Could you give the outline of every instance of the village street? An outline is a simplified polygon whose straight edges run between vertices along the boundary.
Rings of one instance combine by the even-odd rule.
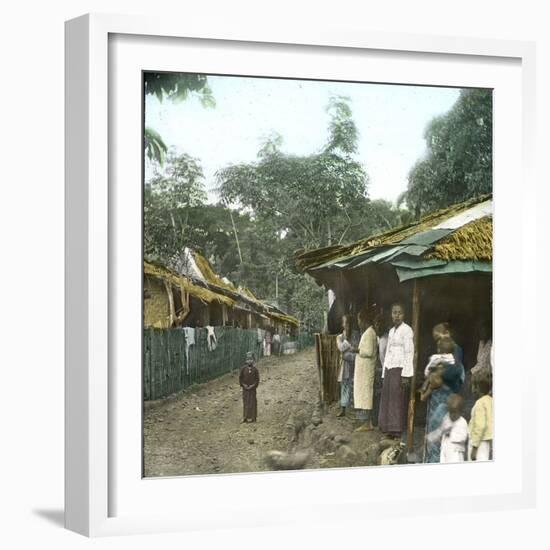
[[[260,385],[258,389],[258,421],[254,424],[241,424],[242,412],[241,391],[238,382],[238,370],[206,383],[194,387],[157,407],[153,407],[145,412],[144,426],[145,476],[157,476],[255,471],[269,469],[261,462],[266,452],[273,449],[285,449],[287,445],[287,435],[285,425],[289,416],[290,408],[300,402],[307,407],[318,400],[318,375],[314,362],[313,347],[298,354],[264,358],[257,363],[260,374]]]
[[[314,360],[314,347],[296,354],[264,358],[257,363],[261,381],[258,390],[258,422],[250,424],[241,424],[242,404],[237,371],[233,372],[182,393],[175,397],[146,407],[144,419],[144,473],[146,477],[260,471],[273,470],[273,465],[266,458],[271,451],[308,453],[298,467],[308,468],[375,465],[379,455],[380,432],[353,433],[358,421],[350,417],[336,418],[337,404],[332,405],[321,418],[318,409],[318,375]]]

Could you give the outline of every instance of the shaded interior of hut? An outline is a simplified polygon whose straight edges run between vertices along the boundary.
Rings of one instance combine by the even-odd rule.
[[[389,265],[380,265],[375,268],[341,271],[326,274],[325,281],[326,285],[334,290],[336,296],[328,314],[327,326],[329,334],[336,334],[341,331],[341,317],[346,313],[351,313],[354,317],[359,311],[372,307],[382,317],[384,330],[388,330],[392,327],[391,314],[391,305],[397,301],[405,306],[405,322],[415,328],[413,317],[415,313],[413,305],[414,292],[417,292],[418,316],[415,344],[418,348],[417,379],[423,379],[422,372],[431,355],[436,351],[431,329],[438,323],[446,322],[450,324],[453,340],[463,348],[465,369],[467,373],[476,363],[481,323],[488,322],[492,327],[492,273],[483,273],[479,272],[428,277],[400,282],[394,268]],[[415,424],[424,424],[426,404],[417,400],[416,405]]]

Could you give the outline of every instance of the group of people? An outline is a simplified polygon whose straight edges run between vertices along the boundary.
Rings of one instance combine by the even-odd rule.
[[[493,421],[492,374],[492,343],[490,323],[482,323],[476,364],[466,374],[462,348],[454,341],[450,325],[446,323],[438,323],[433,327],[432,334],[436,350],[423,370],[424,378],[418,391],[420,400],[428,402],[423,462],[459,462],[467,460],[489,460],[492,456]],[[405,310],[402,304],[396,303],[391,307],[392,326],[388,332],[384,330],[382,319],[372,310],[357,314],[358,331],[354,329],[354,316],[344,315],[342,319],[342,333],[337,336],[336,342],[341,355],[341,364],[338,378],[340,383],[340,408],[338,416],[344,416],[352,407],[360,424],[356,431],[368,431],[374,429],[373,416],[376,404],[379,430],[389,438],[400,440],[406,429],[411,386],[414,370],[414,336],[412,328],[405,323]],[[463,416],[464,408],[472,405],[469,423]],[[378,399],[374,388],[382,385]]]
[[[449,323],[438,323],[433,327],[432,334],[436,350],[423,370],[424,377],[418,390],[420,400],[427,402],[426,430],[423,461],[429,463],[492,459],[493,422],[492,374],[493,370],[491,326],[486,322],[481,324],[476,364],[466,373],[462,348],[454,341]],[[402,304],[396,303],[391,308],[392,327],[385,332],[381,317],[372,310],[359,313],[356,318],[358,330],[354,328],[354,316],[344,315],[342,319],[342,331],[335,340],[341,355],[341,363],[338,378],[340,382],[340,409],[337,416],[345,416],[348,410],[354,409],[356,417],[360,422],[357,432],[374,430],[374,413],[376,409],[379,430],[388,438],[399,440],[406,431],[408,410],[414,367],[414,336],[412,328],[405,323],[405,310]],[[257,417],[256,390],[261,380],[252,353],[248,353],[238,377],[243,399],[243,422],[255,422]],[[465,408],[471,409],[469,422],[462,416]],[[374,390],[381,385],[380,395]]]

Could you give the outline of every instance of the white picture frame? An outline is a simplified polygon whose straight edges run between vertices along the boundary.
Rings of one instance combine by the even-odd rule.
[[[514,335],[503,318],[507,280],[515,279],[517,314],[525,324],[536,295],[534,285],[506,250],[513,247],[523,250],[524,260],[536,255],[526,236],[536,221],[527,215],[529,202],[536,199],[532,155],[534,135],[535,50],[534,43],[467,38],[403,35],[340,29],[284,29],[256,28],[245,31],[135,16],[88,15],[66,22],[66,467],[65,515],[67,528],[88,536],[98,536],[296,522],[298,509],[300,522],[327,521],[342,518],[406,515],[428,508],[436,513],[463,510],[512,509],[535,505],[535,469],[528,464],[535,451],[534,426],[526,420],[535,411],[533,369],[524,369],[519,385],[506,365],[530,356],[528,345],[507,355],[497,346]],[[165,70],[180,63],[169,52],[188,47],[187,70],[207,73],[225,63],[229,72],[242,70],[240,74],[332,78],[358,73],[365,62],[374,71],[364,80],[423,84],[431,70],[433,84],[488,85],[496,81],[495,150],[495,321],[496,363],[503,366],[497,377],[496,431],[503,442],[503,458],[487,464],[401,467],[218,476],[164,479],[142,479],[137,474],[136,431],[142,424],[135,419],[141,413],[140,368],[133,373],[122,365],[121,355],[142,353],[129,326],[141,322],[133,299],[141,273],[135,245],[125,246],[131,234],[123,229],[141,219],[135,185],[141,182],[141,163],[134,165],[141,152],[141,118],[135,120],[141,89],[131,88],[138,70]],[[349,506],[327,506],[343,482],[364,490],[350,497]],[[255,496],[256,506],[244,517],[235,497],[243,491]],[[426,491],[384,493],[389,481],[396,486],[426,487]],[[516,177],[522,180],[523,196],[514,198],[505,183]],[[501,427],[507,424],[521,443],[516,450]],[[134,271],[136,281],[123,288],[117,283]],[[122,214],[118,198],[127,192],[132,195]],[[514,231],[506,221],[511,215],[524,231]],[[117,102],[117,93],[128,93],[126,105]],[[437,489],[448,482],[448,495]],[[200,514],[201,505],[208,505],[208,515]],[[177,499],[182,490],[193,498]],[[509,412],[507,405],[516,407],[520,414]],[[475,479],[479,490],[471,491]]]

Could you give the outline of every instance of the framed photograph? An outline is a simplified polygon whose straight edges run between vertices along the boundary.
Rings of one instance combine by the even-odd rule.
[[[471,511],[534,506],[535,470],[528,464],[535,450],[532,354],[517,333],[528,328],[528,304],[536,304],[535,286],[521,263],[532,250],[528,238],[536,189],[531,177],[534,130],[534,47],[532,43],[322,29],[299,32],[259,28],[246,32],[128,16],[88,15],[66,22],[66,528],[91,536],[263,525],[410,514],[424,510]]]

